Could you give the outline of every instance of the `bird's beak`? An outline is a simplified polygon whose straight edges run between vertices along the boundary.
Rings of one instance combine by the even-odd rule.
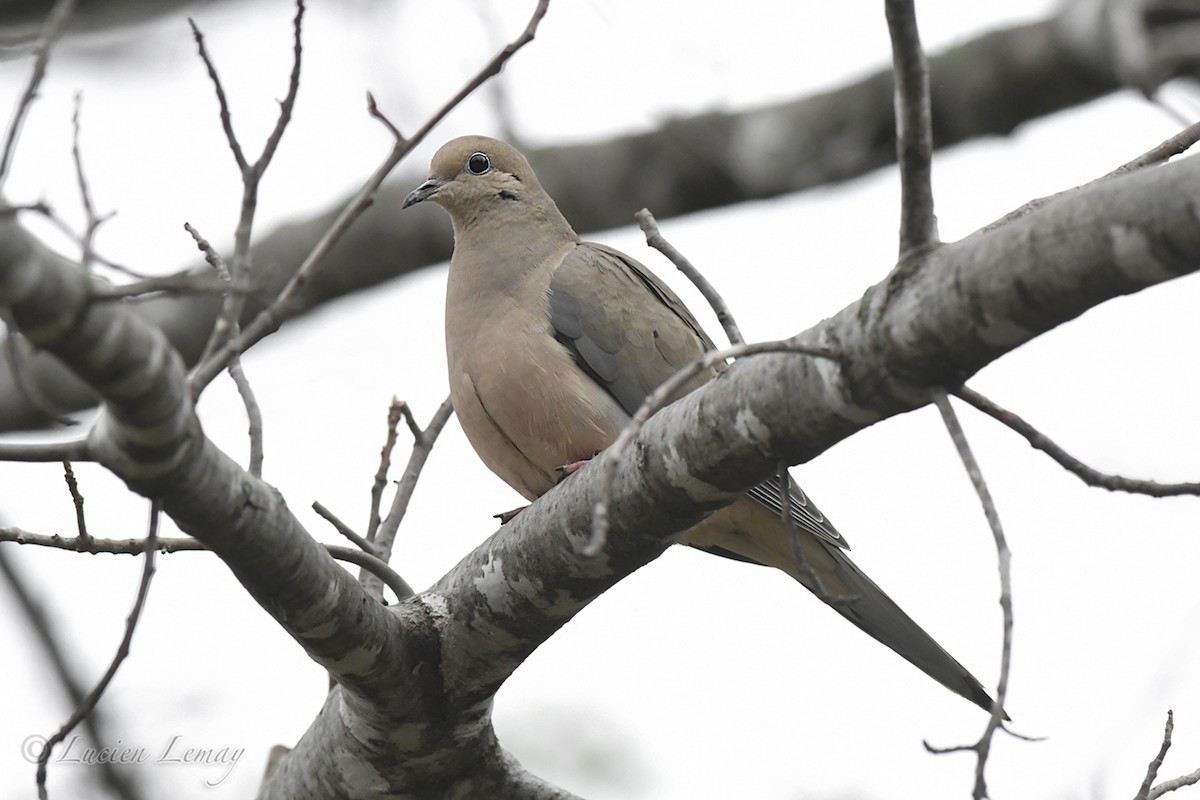
[[[434,196],[440,188],[451,181],[444,179],[435,179],[431,178],[409,193],[405,199],[402,208],[406,208],[415,204],[426,200]]]

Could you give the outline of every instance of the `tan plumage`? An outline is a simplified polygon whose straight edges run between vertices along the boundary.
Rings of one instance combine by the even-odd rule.
[[[451,140],[434,155],[428,180],[406,197],[405,207],[428,199],[442,206],[452,217],[455,241],[446,299],[446,342],[452,402],[468,439],[486,465],[529,500],[555,486],[560,466],[586,459],[611,444],[649,392],[714,344],[679,298],[641,263],[609,247],[580,241],[519,152],[501,141],[472,135]],[[846,542],[793,482],[789,487],[800,546],[831,596],[857,595],[855,603],[833,605],[838,612],[956,693],[990,711],[991,700],[980,684],[880,590],[845,554]],[[770,480],[683,534],[681,544],[780,569],[816,592],[796,560],[787,527],[779,518],[780,486]],[[715,371],[694,380],[681,395],[712,379]]]

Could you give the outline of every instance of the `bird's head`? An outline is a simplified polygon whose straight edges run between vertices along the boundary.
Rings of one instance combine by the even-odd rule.
[[[454,139],[442,146],[433,157],[428,179],[409,194],[404,201],[404,208],[429,199],[445,208],[457,222],[513,204],[521,205],[538,201],[545,196],[528,162],[516,149],[501,141],[481,136],[467,136]]]

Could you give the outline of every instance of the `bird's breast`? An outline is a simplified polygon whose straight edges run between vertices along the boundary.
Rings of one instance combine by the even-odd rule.
[[[625,414],[610,396],[577,367],[569,352],[553,336],[544,302],[523,304],[495,297],[485,311],[468,316],[447,311],[447,353],[452,400],[465,434],[485,464],[529,500],[547,491],[557,482],[559,466],[588,458],[611,443],[625,422]]]

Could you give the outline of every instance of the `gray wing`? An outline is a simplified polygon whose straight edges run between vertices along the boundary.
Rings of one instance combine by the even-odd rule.
[[[679,298],[643,265],[616,250],[594,243],[580,243],[566,256],[551,278],[549,293],[550,322],[557,339],[569,350],[577,364],[632,416],[654,389],[691,361],[715,347]],[[679,392],[680,397],[715,376],[715,370],[697,377]]]
[[[568,254],[552,276],[549,291],[550,322],[557,340],[568,349],[576,363],[632,416],[652,391],[690,362],[716,347],[679,297],[643,264],[618,251],[600,244],[581,242]],[[792,519],[798,527],[838,547],[847,548],[848,544],[790,477]],[[771,478],[748,491],[749,496],[778,513],[783,505],[778,478]],[[679,398],[716,376],[718,367],[687,383],[673,399]]]

